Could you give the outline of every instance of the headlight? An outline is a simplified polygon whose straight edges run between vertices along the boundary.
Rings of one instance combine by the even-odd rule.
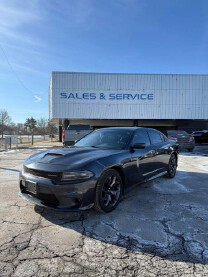
[[[63,172],[62,175],[62,180],[74,180],[87,179],[93,176],[94,174],[93,172],[89,171],[80,171],[76,172]]]

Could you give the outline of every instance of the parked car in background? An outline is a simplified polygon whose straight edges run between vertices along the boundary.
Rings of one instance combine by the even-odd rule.
[[[193,132],[192,135],[193,135],[195,139],[195,143],[199,144],[202,143],[208,143],[208,132],[204,131],[196,131],[198,132]]]
[[[195,140],[195,143],[200,143],[200,136],[204,134],[206,132],[202,131],[194,131],[194,133],[193,131],[191,135],[194,137]]]
[[[54,134],[50,134],[49,137],[50,138],[55,138],[55,135]]]
[[[41,206],[50,207],[61,210],[84,210],[93,206],[99,212],[109,212],[116,208],[123,194],[137,185],[165,174],[169,178],[174,178],[176,172],[178,157],[178,146],[174,141],[169,139],[157,130],[147,128],[129,127],[119,127],[117,128],[105,128],[94,131],[78,141],[74,146],[58,149],[50,149],[33,155],[24,161],[23,169],[20,173],[20,195],[25,199],[33,203]]]
[[[65,146],[69,146],[72,145],[78,140],[87,135],[93,131],[92,127],[89,125],[84,125],[80,124],[74,125],[76,124],[70,124],[67,128],[67,129],[63,131],[63,143]]]
[[[195,137],[198,136],[200,136],[206,132],[203,131],[194,131],[194,133],[193,131],[191,135]]]
[[[179,145],[179,149],[186,149],[190,152],[192,152],[195,146],[195,140],[193,136],[189,134],[185,131],[179,130],[168,130],[167,133],[168,138],[171,139],[175,140]]]

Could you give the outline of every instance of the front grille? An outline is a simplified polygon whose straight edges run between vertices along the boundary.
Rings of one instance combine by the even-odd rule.
[[[56,180],[61,180],[62,176],[62,173],[60,172],[56,173],[58,172],[51,172],[39,170],[33,169],[27,168],[29,167],[24,166],[24,173],[34,176],[44,178]]]

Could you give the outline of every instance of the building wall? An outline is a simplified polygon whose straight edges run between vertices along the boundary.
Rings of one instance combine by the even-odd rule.
[[[53,104],[52,97],[52,76],[50,77],[49,86],[49,119],[52,119],[53,117],[53,112],[52,114],[53,109],[52,104]]]
[[[199,119],[208,120],[208,75],[190,75],[168,74],[121,74],[99,73],[81,73],[59,72],[53,72],[52,75],[49,88],[49,103],[50,119],[62,119],[66,118],[71,119],[195,119]]]

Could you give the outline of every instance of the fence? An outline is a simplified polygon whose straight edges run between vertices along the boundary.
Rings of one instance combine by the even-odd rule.
[[[17,146],[16,147],[17,149],[18,145],[18,136],[7,136],[4,138],[0,138],[0,150],[4,150],[11,149],[12,145],[12,144]]]
[[[15,135],[16,136],[10,136],[8,135],[3,138],[0,138],[0,151],[7,150],[7,149],[22,148],[26,148],[31,146],[32,144],[32,139],[31,135],[23,135],[19,136]],[[34,135],[34,141],[33,139],[34,144],[39,144],[43,142],[44,146],[47,142],[57,142],[58,140],[58,136],[53,136],[45,135],[45,137],[41,135]]]
[[[5,138],[0,138],[0,150],[4,150],[5,148]]]

